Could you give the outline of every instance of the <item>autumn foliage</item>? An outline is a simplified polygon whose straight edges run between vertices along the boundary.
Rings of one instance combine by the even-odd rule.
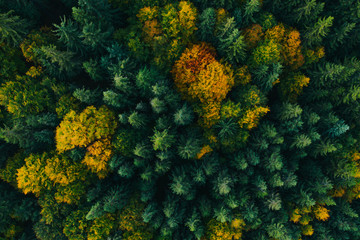
[[[72,110],[67,114],[65,116],[63,120],[58,127],[56,131],[56,144],[58,152],[63,152],[74,148],[75,147],[86,147],[94,141],[109,137],[114,134],[115,130],[117,126],[114,115],[107,107],[103,106],[98,109],[93,106],[89,106],[83,111],[79,114]]]
[[[202,118],[201,121],[204,126],[211,127],[220,117],[219,111],[220,111],[221,102],[225,99],[227,94],[234,85],[234,81],[233,72],[229,65],[218,62],[215,58],[215,53],[214,49],[205,43],[200,43],[202,44],[194,45],[185,51],[180,58],[175,64],[172,71],[174,77],[174,81],[176,86],[184,98],[194,103],[198,106],[197,110]]]

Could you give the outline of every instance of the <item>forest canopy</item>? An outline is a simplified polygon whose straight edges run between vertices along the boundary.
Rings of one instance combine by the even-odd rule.
[[[0,0],[0,240],[294,240],[355,240],[360,238],[360,35],[360,2],[355,0],[114,0]]]

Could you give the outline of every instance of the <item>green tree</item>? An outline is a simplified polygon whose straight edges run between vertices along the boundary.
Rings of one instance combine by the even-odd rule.
[[[11,45],[15,46],[19,44],[25,36],[27,34],[29,25],[28,25],[27,21],[26,21],[22,19],[18,16],[13,16],[14,11],[8,11],[10,12],[0,14],[0,40],[1,42],[5,42]]]

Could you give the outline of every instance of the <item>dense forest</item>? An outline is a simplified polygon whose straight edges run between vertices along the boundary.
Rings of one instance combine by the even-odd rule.
[[[360,0],[55,0],[0,0],[0,240],[313,240],[359,240],[360,235]]]

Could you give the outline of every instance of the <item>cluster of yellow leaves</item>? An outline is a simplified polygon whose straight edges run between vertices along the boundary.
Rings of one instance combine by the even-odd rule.
[[[321,57],[322,59],[325,55],[325,52],[324,47],[319,47],[314,50],[311,49],[307,49],[305,52],[305,60],[307,64],[312,64],[310,63],[318,62]]]
[[[88,167],[92,172],[97,174],[99,178],[105,178],[109,170],[107,164],[110,159],[112,155],[112,153],[111,144],[109,138],[105,138],[107,139],[103,139],[96,141],[88,147],[87,148],[87,152],[82,162],[88,166]]]
[[[250,73],[247,65],[243,65],[243,66],[236,69],[235,74],[235,86],[244,85],[245,85],[251,82],[251,75]]]
[[[147,224],[143,222],[142,213],[145,207],[145,204],[134,198],[133,197],[121,212],[119,216],[119,227],[123,232],[123,240],[149,240],[153,238],[153,234]]]
[[[252,63],[258,66],[261,65],[267,65],[273,63],[279,62],[281,57],[280,53],[281,49],[281,45],[275,41],[271,39],[272,40],[266,40],[262,42],[259,46],[255,48],[252,54]]]
[[[25,160],[25,165],[17,170],[17,184],[18,188],[23,190],[24,194],[28,194],[29,192],[34,193],[37,198],[44,189],[50,189],[51,185],[52,185],[47,176],[44,170],[48,159],[49,158],[48,154],[36,155],[32,154],[27,158]]]
[[[20,45],[23,55],[28,62],[33,62],[38,63],[34,49],[39,48],[44,45],[46,45],[53,41],[57,39],[51,34],[51,30],[52,29],[44,27],[46,28],[41,28],[40,31],[36,31],[29,34]]]
[[[314,218],[320,221],[326,221],[330,218],[329,211],[329,210],[322,205],[318,204],[315,204],[317,205],[311,207],[295,208],[291,210],[290,215],[290,221],[301,224],[302,226],[301,225],[302,234],[306,236],[311,236],[314,232],[313,228],[309,223],[314,220]]]
[[[41,85],[42,80],[40,74],[42,69],[31,68],[27,74],[23,76],[16,76],[16,79],[7,82],[2,84],[0,90],[0,105],[6,106],[7,111],[13,114],[18,117],[22,117],[28,114],[34,114],[38,113],[51,106],[51,100],[50,95],[48,89]]]
[[[302,92],[304,87],[308,86],[310,79],[300,72],[290,73],[287,77],[282,78],[280,82],[279,87],[280,93],[282,97],[283,98],[290,101],[291,102],[295,102],[297,98]]]
[[[199,153],[197,155],[197,159],[201,159],[204,155],[213,151],[213,149],[208,145],[204,145],[206,146],[203,146]]]
[[[102,240],[106,238],[116,226],[115,218],[113,214],[108,213],[100,217],[95,219],[89,229],[87,240]]]
[[[228,64],[222,64],[215,59],[215,54],[214,49],[205,43],[201,43],[185,50],[178,61],[174,64],[172,71],[174,77],[174,81],[176,86],[184,98],[200,106],[197,110],[202,118],[201,121],[202,125],[206,127],[211,127],[220,117],[220,113],[221,102],[225,99],[227,94],[234,85],[233,71]]]
[[[66,114],[63,120],[57,128],[56,131],[56,148],[59,153],[72,149],[75,147],[86,147],[94,141],[109,137],[114,134],[115,130],[117,126],[115,119],[114,113],[105,106],[103,106],[98,109],[93,106],[88,106],[84,111],[79,114],[72,110]]]
[[[41,76],[42,72],[43,74],[42,67],[40,66],[36,66],[38,67],[33,66],[32,65],[26,73],[26,75],[27,75],[33,78],[40,76]]]
[[[23,230],[24,229],[20,226],[18,226],[14,224],[11,225],[4,231],[2,233],[5,238],[3,239],[18,239],[21,237],[16,235],[20,234]],[[16,237],[18,238],[15,238]]]
[[[56,104],[56,112],[59,118],[62,119],[66,114],[72,110],[76,111],[80,109],[80,102],[70,94],[65,94],[67,95],[62,95]]]
[[[331,190],[329,193],[332,197],[341,197],[345,199],[350,202],[351,202],[356,199],[360,199],[360,184],[355,184],[357,185],[347,188],[338,186]],[[351,174],[351,177],[358,178],[360,178],[360,153],[356,150],[352,151],[344,154],[345,155],[340,157],[345,158],[351,161],[353,170]]]
[[[167,5],[161,8],[157,7],[145,7],[139,10],[137,16],[142,26],[142,30],[144,42],[150,46],[155,54],[154,60],[157,65],[166,65],[166,62],[171,62],[179,56],[183,47],[191,41],[193,33],[197,30],[196,24],[197,14],[197,10],[191,2],[187,1],[180,1],[180,2]],[[133,38],[129,40],[129,44],[131,44],[133,50],[138,51],[133,47],[141,44],[134,43],[135,39]],[[164,49],[166,53],[162,52]]]
[[[238,217],[236,217],[230,223],[224,222],[226,223],[222,223],[213,219],[210,220],[207,225],[207,240],[236,240],[241,239],[243,229],[244,229],[245,224],[244,220]]]
[[[305,63],[305,59],[302,53],[302,49],[301,45],[300,34],[297,30],[290,28],[285,28],[283,24],[279,24],[272,27],[267,30],[263,33],[260,25],[254,24],[244,30],[243,34],[246,42],[249,48],[255,48],[252,54],[253,64],[257,65],[268,64],[280,61],[285,65],[290,67],[292,69],[296,69],[300,67]]]
[[[83,240],[87,239],[84,236],[87,229],[89,225],[89,223],[86,219],[86,215],[88,211],[84,210],[75,210],[77,211],[72,211],[70,215],[68,215],[64,223],[63,233],[67,236],[69,240]]]
[[[296,69],[302,66],[305,62],[303,54],[301,52],[301,46],[300,33],[296,30],[290,30],[286,32],[282,45],[283,47],[282,54],[282,58],[285,64],[290,66],[292,69]]]
[[[238,118],[242,112],[241,105],[240,103],[234,103],[233,101],[229,100],[227,100],[223,105],[222,103],[221,109],[221,113],[220,111],[221,117],[222,118],[224,119],[229,118]]]
[[[220,25],[229,15],[228,11],[223,8],[220,8],[216,10],[216,25]]]
[[[261,117],[265,116],[268,111],[269,113],[270,109],[267,107],[262,107],[260,106],[253,109],[247,110],[243,117],[239,120],[239,124],[241,128],[245,128],[249,130],[250,130],[255,127],[256,127]]]
[[[38,198],[42,192],[54,189],[56,190],[55,199],[59,202],[73,203],[79,200],[81,195],[85,192],[84,183],[88,174],[82,164],[75,162],[68,158],[60,155],[53,155],[46,153],[39,155],[33,154],[26,158],[25,159],[25,164],[17,170],[17,186],[26,194],[30,192],[35,194]]]
[[[302,233],[302,234],[306,236],[310,236],[313,235],[314,231],[313,227],[311,226],[313,225],[306,225],[301,227]]]

